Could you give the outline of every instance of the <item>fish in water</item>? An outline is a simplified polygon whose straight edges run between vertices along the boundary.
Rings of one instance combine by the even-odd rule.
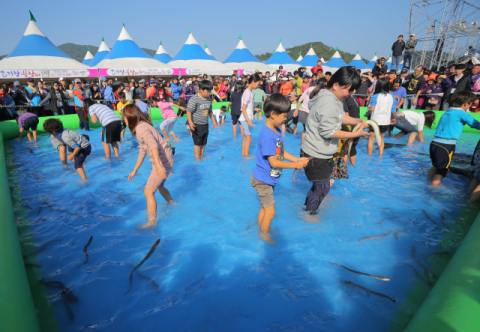
[[[384,238],[393,233],[394,234],[396,239],[398,240],[398,234],[405,232],[405,230],[391,230],[387,232],[388,233],[378,235],[365,237],[360,239],[359,242],[365,241],[368,240]]]
[[[439,224],[428,214],[426,210],[422,209],[422,211],[426,218],[428,219],[436,225],[439,226]]]
[[[428,281],[420,275],[416,269],[411,265],[407,263],[403,262],[400,263],[408,266],[413,269],[417,277],[430,287],[433,287],[433,285],[431,285],[429,281]]]
[[[136,274],[142,278],[146,280],[153,285],[157,293],[161,293],[161,290],[159,285],[151,278],[142,274],[138,271],[136,271]],[[131,264],[129,264],[127,265],[133,268],[134,266]]]
[[[385,281],[389,281],[392,279],[388,278],[374,275],[369,274],[354,270],[348,268],[342,265],[330,262],[329,262],[330,264],[341,267],[345,269],[350,272],[358,274],[367,276],[381,280]]]
[[[401,144],[391,143],[384,142],[384,148],[387,149],[393,148],[396,147],[403,147],[407,146],[405,144]]]
[[[431,270],[429,269],[419,261],[416,257],[416,250],[415,246],[412,246],[411,251],[411,256],[414,261],[421,267],[425,270],[431,273],[434,277],[438,279],[439,278],[437,274]]]
[[[64,284],[62,282],[56,281],[52,281],[46,282],[43,278],[40,282],[40,283],[46,285],[47,287],[63,289],[60,295],[63,299],[70,321],[73,322],[75,321],[75,317],[72,310],[71,309],[69,303],[79,303],[78,299],[69,288],[66,288]]]
[[[156,249],[160,243],[161,239],[158,239],[153,245],[152,247],[145,257],[140,263],[136,265],[132,271],[131,271],[129,279],[130,279],[130,283],[128,291],[123,295],[125,295],[129,292],[132,286],[133,276],[134,272],[151,256]]]
[[[87,263],[89,259],[88,253],[87,250],[88,247],[91,243],[93,239],[93,236],[90,236],[89,240],[85,246],[84,245],[83,251],[85,254],[86,258],[85,262],[84,262],[81,264],[77,266],[77,268]]]
[[[381,297],[385,298],[393,302],[396,302],[396,300],[386,295],[370,290],[364,287],[349,281],[342,280],[341,283],[355,287],[365,291],[368,293]]]
[[[23,258],[25,258],[39,253],[46,249],[47,246],[52,243],[60,241],[60,239],[54,239],[56,240],[52,240],[47,242],[38,250],[34,252],[23,256]]]
[[[120,197],[124,191],[123,189],[118,195],[118,197],[116,197],[124,203],[126,203],[126,200]]]
[[[382,138],[380,134],[380,130],[377,123],[372,120],[368,120],[367,119],[366,124],[371,126],[372,127],[374,131],[377,144],[380,147],[382,144]],[[349,145],[348,152],[348,159],[349,159],[352,166],[354,166],[351,160],[351,154],[350,156],[352,146],[353,144],[353,138],[350,138],[348,142],[348,147]],[[352,131],[353,133],[358,131],[361,125],[362,124],[357,124],[353,129]]]
[[[218,164],[220,162],[224,159],[224,156],[221,156],[223,157],[219,160]]]

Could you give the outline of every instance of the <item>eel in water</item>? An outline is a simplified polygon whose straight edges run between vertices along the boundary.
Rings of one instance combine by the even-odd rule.
[[[56,240],[52,240],[47,242],[38,250],[34,252],[23,256],[23,258],[25,258],[39,253],[46,249],[47,246],[52,243],[60,241],[60,239],[54,239]]]
[[[77,268],[87,263],[89,259],[88,253],[87,250],[88,247],[91,243],[93,239],[93,237],[92,235],[89,239],[89,240],[85,246],[84,247],[83,251],[85,254],[86,258],[85,262],[84,262],[81,264],[77,266]]]
[[[349,281],[342,280],[341,283],[349,285],[353,287],[355,287],[365,291],[368,293],[381,297],[385,298],[393,302],[396,302],[396,300],[386,295],[370,290],[364,287]]]
[[[432,274],[438,281],[439,277],[435,272],[434,272],[421,263],[416,257],[416,250],[415,246],[412,246],[411,251],[411,256],[414,261],[421,267],[425,270]]]
[[[350,272],[358,274],[367,276],[378,279],[384,281],[389,281],[392,279],[388,278],[369,274],[354,270],[348,268],[342,265],[330,262],[329,262],[330,264],[341,267],[345,269]]]
[[[136,271],[136,274],[142,278],[146,280],[153,285],[157,293],[161,293],[161,289],[159,285],[151,278],[142,274],[138,271]],[[129,264],[127,265],[133,268],[134,268],[133,264]]]
[[[379,128],[378,124],[374,121],[372,120],[368,120],[367,119],[366,124],[372,126],[373,129],[375,134],[376,141],[378,146],[382,146],[382,139]],[[351,158],[350,154],[351,152],[351,148],[353,144],[353,138],[350,138],[348,142],[349,147],[348,150],[348,159],[349,159],[352,166],[354,166],[352,162],[351,163]],[[362,124],[358,124],[353,128],[352,132],[357,132]]]
[[[388,233],[378,235],[370,236],[362,238],[358,241],[360,242],[368,240],[384,238],[393,233],[394,234],[396,239],[398,240],[398,234],[405,232],[405,230],[391,230],[387,232]]]
[[[43,279],[39,282],[49,287],[62,289],[62,291],[60,295],[63,299],[66,310],[70,320],[73,323],[75,320],[75,316],[72,311],[70,307],[69,303],[79,303],[78,299],[69,288],[66,288],[64,284],[62,282],[56,281],[51,281],[47,282]]]
[[[130,283],[128,291],[123,295],[126,295],[131,290],[133,278],[133,275],[136,270],[151,256],[156,249],[160,243],[161,239],[158,239],[153,245],[152,247],[145,257],[140,263],[136,265],[132,271],[131,271],[129,279]]]

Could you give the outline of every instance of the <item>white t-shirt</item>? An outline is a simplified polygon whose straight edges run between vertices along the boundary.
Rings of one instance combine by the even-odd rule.
[[[425,117],[423,113],[419,113],[412,111],[402,111],[401,113],[405,114],[405,119],[411,124],[414,126],[417,126],[417,130],[419,131],[423,131],[424,126],[425,122]]]
[[[242,109],[243,111],[243,105],[247,105],[246,107],[246,111],[250,120],[252,120],[254,116],[253,98],[253,94],[251,90],[247,88],[244,92],[242,96]],[[239,119],[239,121],[246,121],[246,119],[242,111],[242,113]]]
[[[217,122],[219,122],[221,117],[226,117],[226,115],[225,114],[221,114],[221,109],[215,109],[212,111],[214,115]]]
[[[374,110],[372,113],[371,120],[375,121],[379,125],[390,125],[391,121],[391,114],[395,113],[397,104],[393,96],[390,94],[380,93],[382,94],[376,94],[372,97],[371,102],[371,106],[375,106]]]

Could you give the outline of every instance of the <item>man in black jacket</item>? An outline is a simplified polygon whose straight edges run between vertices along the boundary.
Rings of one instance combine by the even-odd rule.
[[[451,87],[447,88],[444,94],[444,102],[442,106],[443,110],[446,111],[448,110],[450,106],[449,103],[450,99],[457,94],[462,91],[471,91],[470,83],[470,79],[468,75],[464,74],[465,64],[455,64],[455,74],[449,77],[452,83]]]
[[[401,36],[398,36],[398,40],[392,45],[392,69],[394,69],[397,71],[401,70],[400,65],[402,54],[405,48],[405,43],[403,40],[403,35],[399,35]]]
[[[385,57],[382,56],[380,59],[378,59],[372,71],[372,75],[378,75],[381,73],[385,74],[388,70],[388,68],[386,64],[385,63]]]

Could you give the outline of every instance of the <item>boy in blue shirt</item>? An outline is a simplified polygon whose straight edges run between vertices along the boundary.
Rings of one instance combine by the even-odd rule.
[[[429,172],[428,177],[434,186],[438,186],[446,175],[449,169],[452,157],[455,151],[456,141],[460,138],[464,125],[468,124],[471,128],[480,129],[480,122],[476,120],[466,112],[471,106],[475,99],[475,95],[469,91],[462,91],[450,99],[450,108],[441,117],[433,140],[430,145],[430,157],[433,165]]]
[[[274,188],[280,177],[283,169],[287,168],[292,169],[301,169],[310,161],[306,158],[299,158],[292,155],[284,150],[284,142],[280,127],[284,122],[288,113],[291,108],[291,103],[288,98],[279,93],[274,93],[267,98],[264,105],[264,113],[266,117],[266,122],[260,132],[257,145],[256,160],[256,166],[253,170],[251,177],[251,184],[259,196],[261,207],[258,217],[258,222],[261,232],[260,237],[269,244],[276,245],[268,232],[271,222],[275,214],[274,199],[273,193]],[[282,161],[284,158],[292,163]]]

